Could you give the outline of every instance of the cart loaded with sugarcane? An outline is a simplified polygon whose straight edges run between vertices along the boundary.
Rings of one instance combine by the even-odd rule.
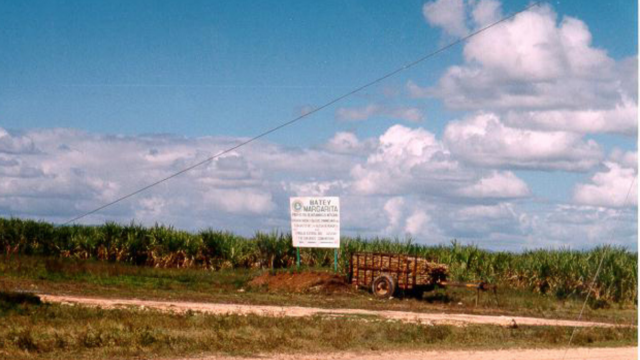
[[[349,272],[350,282],[357,288],[369,288],[376,297],[385,298],[392,297],[396,292],[400,291],[405,294],[413,294],[420,298],[424,292],[440,287],[460,287],[476,290],[476,306],[481,292],[492,290],[497,299],[497,286],[483,281],[476,283],[464,283],[448,281],[449,270],[446,265],[433,262],[421,257],[401,254],[375,253],[360,253],[351,254]]]

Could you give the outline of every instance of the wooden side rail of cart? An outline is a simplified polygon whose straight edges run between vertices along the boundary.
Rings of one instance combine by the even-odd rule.
[[[480,291],[492,290],[496,293],[496,286],[484,282],[476,283],[460,283],[447,281],[448,269],[446,265],[431,262],[424,258],[412,255],[380,253],[362,253],[353,253],[350,259],[350,270],[349,274],[351,283],[356,287],[370,288],[373,294],[379,297],[391,297],[398,290],[409,291],[419,294],[428,289],[438,286],[463,287],[477,290],[476,304],[478,303]]]

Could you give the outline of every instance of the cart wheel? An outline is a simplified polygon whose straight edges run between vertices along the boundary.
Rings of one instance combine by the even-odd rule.
[[[392,277],[389,275],[384,274],[377,277],[372,283],[372,293],[377,297],[382,298],[386,298],[390,297],[394,294],[395,290],[395,283]]]

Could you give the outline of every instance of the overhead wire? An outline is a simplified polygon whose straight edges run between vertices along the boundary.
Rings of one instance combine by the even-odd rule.
[[[602,268],[604,261],[606,257],[609,246],[605,246],[603,249],[602,256],[600,260],[597,268],[593,278],[591,282],[586,296],[578,316],[577,321],[581,321],[583,314],[589,299]],[[563,360],[564,360],[570,347],[579,326],[576,324],[573,329],[566,349],[563,356]],[[625,197],[621,205],[623,208],[627,203],[627,201],[635,183],[637,179],[637,172],[633,179]]]
[[[307,117],[385,80],[397,74],[415,66],[427,60],[492,28],[540,4],[540,2],[534,2],[521,10],[513,13],[452,42],[438,49],[400,67],[386,74],[360,86],[288,121],[267,130],[257,135],[219,152],[209,157],[170,175],[160,179],[116,199],[75,217],[63,223],[65,225],[72,223],[132,197],[149,189],[214,160],[219,157],[251,143],[270,134],[295,123]],[[591,283],[577,320],[581,320],[586,306],[602,268],[609,247],[604,247],[603,253]],[[574,326],[569,341],[568,346],[564,353],[563,360],[565,357],[573,340],[578,327]],[[636,174],[623,202],[623,206],[625,205],[637,178]]]
[[[342,100],[383,81],[384,80],[415,66],[427,60],[492,28],[501,23],[513,18],[519,14],[539,5],[540,2],[535,2],[519,11],[515,12],[452,42],[438,49],[400,67],[384,75],[373,80],[327,102],[322,105],[277,126],[263,132],[247,140],[241,142],[233,146],[170,175],[153,182],[134,191],[75,217],[61,224],[66,225],[79,220],[125,200],[198,167],[210,162],[219,157],[251,143],[283,128],[291,125]]]

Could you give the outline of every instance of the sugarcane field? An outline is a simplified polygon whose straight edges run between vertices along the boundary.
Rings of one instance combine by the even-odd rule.
[[[589,290],[589,283],[579,280],[594,272],[604,248],[587,251],[538,250],[519,254],[491,252],[457,243],[432,247],[388,239],[342,238],[337,273],[333,268],[333,250],[312,248],[300,250],[300,265],[296,266],[296,252],[289,234],[262,233],[250,238],[213,230],[190,233],[160,226],[118,225],[56,227],[46,223],[13,219],[0,221],[4,253],[1,261],[3,314],[11,325],[1,330],[5,353],[10,358],[30,358],[99,356],[115,358],[163,356],[167,358],[181,354],[221,353],[239,357],[257,352],[271,354],[298,352],[346,352],[418,351],[484,349],[546,348],[562,350],[574,327],[579,329],[573,340],[578,348],[621,346],[621,352],[634,345],[637,329],[633,324],[637,294],[637,254],[618,248],[610,248],[601,273],[618,274],[599,278],[580,322],[573,317]],[[219,327],[229,327],[224,339],[217,331]],[[447,282],[472,285],[468,287],[450,287]],[[375,282],[389,280],[389,289]],[[318,330],[302,331],[309,326]]]
[[[638,360],[638,323],[638,1],[425,0],[388,1],[210,0],[0,0],[0,315],[0,360],[570,360]]]

